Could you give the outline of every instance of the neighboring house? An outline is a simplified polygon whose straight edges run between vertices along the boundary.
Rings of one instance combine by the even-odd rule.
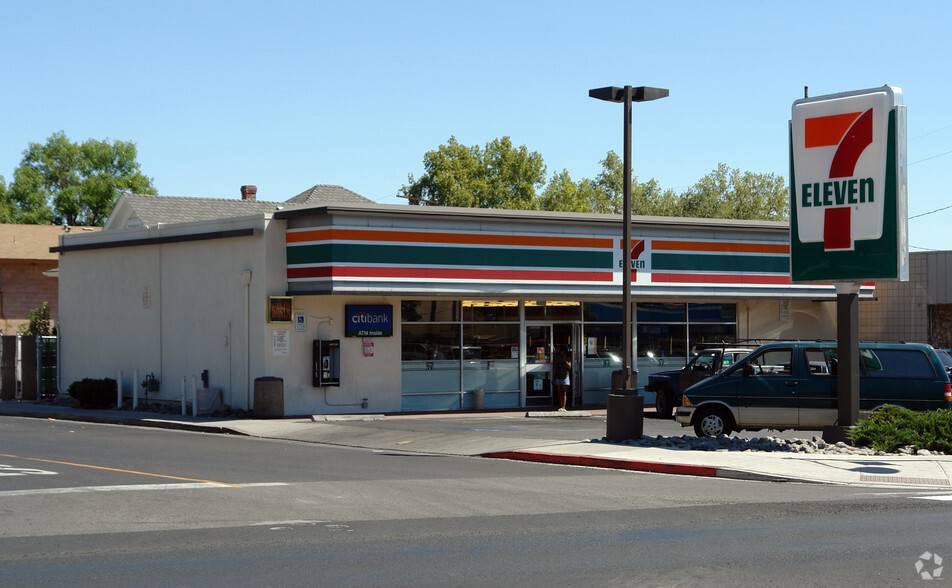
[[[0,332],[4,335],[14,335],[22,324],[28,323],[30,311],[40,307],[44,301],[48,303],[51,318],[58,316],[58,287],[55,271],[58,265],[58,255],[49,250],[57,245],[59,236],[70,231],[71,227],[39,225],[0,224]],[[73,227],[72,231],[99,231],[99,228]]]

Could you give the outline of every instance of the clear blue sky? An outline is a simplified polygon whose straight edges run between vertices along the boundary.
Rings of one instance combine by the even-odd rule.
[[[404,203],[395,196],[410,174],[422,174],[422,155],[454,136],[465,145],[481,145],[502,135],[543,155],[549,176],[566,168],[575,180],[596,175],[607,151],[622,152],[622,107],[586,97],[589,88],[628,84],[670,88],[668,99],[634,105],[634,170],[640,180],[654,178],[664,187],[683,191],[722,162],[741,170],[788,175],[787,123],[792,103],[808,85],[812,96],[891,84],[902,88],[908,111],[909,217],[952,205],[946,171],[952,167],[952,45],[949,40],[952,5],[948,0],[776,2],[634,1],[332,2],[116,1],[50,2],[3,1],[0,58],[5,84],[0,96],[0,173],[9,183],[29,141],[41,142],[60,129],[77,143],[88,138],[135,141],[142,167],[162,195],[238,198],[240,184],[257,184],[259,200],[282,201],[316,184],[340,184],[380,203]],[[911,250],[952,249],[952,208],[909,220]]]

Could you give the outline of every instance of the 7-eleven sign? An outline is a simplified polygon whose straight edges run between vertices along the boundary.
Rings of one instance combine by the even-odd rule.
[[[904,279],[907,256],[905,210],[905,113],[899,88],[885,87],[794,101],[790,126],[791,172],[791,275],[793,281]]]

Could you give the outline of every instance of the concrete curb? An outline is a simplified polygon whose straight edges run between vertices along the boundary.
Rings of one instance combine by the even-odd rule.
[[[757,481],[784,482],[802,482],[817,483],[810,480],[802,480],[794,478],[764,474],[713,466],[634,460],[586,455],[579,455],[559,453],[552,453],[524,450],[515,450],[482,454],[480,457],[495,459],[504,459],[542,463],[634,471],[669,474]]]
[[[196,432],[250,436],[246,433],[213,423],[192,423],[160,419],[145,419],[118,415],[114,417],[108,416],[87,415],[72,413],[56,413],[0,410],[0,416],[7,416],[90,423],[135,426],[179,430]]]
[[[313,422],[364,422],[385,420],[385,414],[359,414],[357,415],[311,415],[310,419]]]
[[[592,417],[592,413],[587,411],[566,411],[562,412],[556,411],[528,411],[525,415],[526,418],[585,418]]]

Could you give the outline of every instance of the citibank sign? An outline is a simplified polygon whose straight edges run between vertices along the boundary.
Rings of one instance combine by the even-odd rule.
[[[791,276],[793,281],[891,279],[904,279],[907,269],[905,186],[905,112],[900,88],[884,87],[799,100],[793,103],[790,127],[791,174]]]
[[[388,337],[392,336],[393,328],[393,311],[391,305],[345,305],[346,322],[345,337],[372,337],[377,336]]]

